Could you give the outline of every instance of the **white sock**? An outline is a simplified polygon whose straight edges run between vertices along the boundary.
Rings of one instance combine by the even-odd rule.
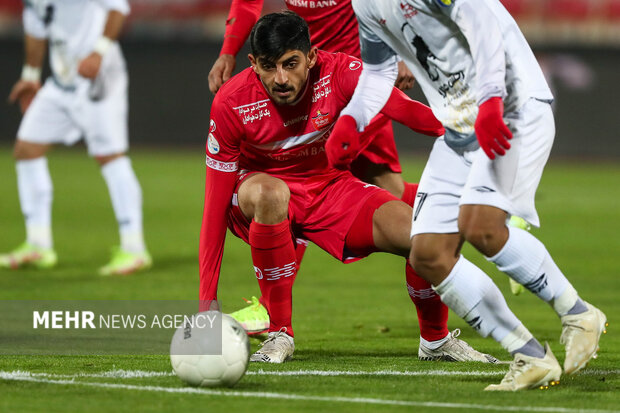
[[[106,163],[101,169],[102,173],[107,184],[116,218],[119,224],[119,228],[121,244],[121,249],[129,252],[138,253],[145,251],[142,224],[142,194],[140,185],[132,168],[131,163],[128,157],[124,156]]]
[[[44,156],[29,160],[17,160],[16,165],[19,198],[20,200],[21,209],[25,219],[26,231],[26,240],[31,244],[44,248],[52,248],[53,246],[51,227],[51,213],[53,194],[53,187],[47,163],[47,159]]]
[[[435,350],[442,346],[444,343],[448,341],[450,334],[449,332],[444,338],[438,340],[430,341],[425,340],[425,339],[420,336],[420,343],[430,350]]]
[[[494,256],[486,259],[496,264],[498,269],[504,272],[516,281],[523,285],[534,294],[546,302],[551,304],[560,316],[565,315],[579,301],[579,296],[561,271],[555,263],[544,245],[530,233],[520,228],[508,227],[509,237],[503,248]]]
[[[484,337],[490,335],[507,350],[512,352],[514,346],[520,347],[529,341],[533,337],[506,305],[506,301],[497,287],[483,271],[461,256],[447,278],[440,284],[434,288],[444,303]],[[504,340],[509,337],[508,341]]]

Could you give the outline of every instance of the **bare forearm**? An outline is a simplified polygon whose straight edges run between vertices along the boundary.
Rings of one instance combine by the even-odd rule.
[[[110,10],[108,15],[103,34],[103,36],[108,38],[112,40],[117,40],[119,36],[123,26],[125,19],[125,15],[118,11]]]
[[[25,39],[25,53],[24,64],[32,67],[39,68],[43,67],[43,62],[45,57],[47,46],[47,39],[40,39],[26,34]]]

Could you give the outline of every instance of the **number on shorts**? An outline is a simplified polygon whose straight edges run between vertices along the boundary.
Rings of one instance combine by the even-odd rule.
[[[416,201],[416,208],[414,212],[414,216],[413,220],[415,221],[416,220],[421,209],[426,199],[428,194],[423,192],[417,192],[416,197],[416,198],[420,198]]]

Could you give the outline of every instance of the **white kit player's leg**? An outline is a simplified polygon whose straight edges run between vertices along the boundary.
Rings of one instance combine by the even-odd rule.
[[[497,265],[499,269],[524,286],[530,291],[552,306],[561,319],[563,328],[560,342],[566,346],[566,358],[564,364],[565,373],[571,374],[581,370],[597,352],[601,334],[605,332],[606,322],[606,316],[600,310],[579,298],[578,293],[554,262],[544,245],[530,233],[521,229],[509,227],[509,239],[500,252],[494,256],[487,259]]]
[[[509,309],[500,291],[488,276],[481,270],[461,256],[448,276],[435,289],[444,303],[484,337],[491,335],[498,343],[515,357],[508,372],[500,384],[488,386],[486,390],[512,391],[537,387],[558,381],[561,374],[561,367],[547,346],[543,348],[540,344]]]
[[[16,269],[24,265],[32,265],[39,268],[52,268],[57,262],[57,256],[53,249],[53,244],[51,226],[51,213],[53,193],[52,183],[48,168],[46,157],[40,157],[35,159],[23,160],[17,160],[16,165],[19,197],[22,212],[24,216],[26,229],[26,242],[9,253],[0,255],[0,267]]]
[[[151,258],[146,249],[143,236],[142,217],[142,195],[141,188],[128,157],[124,156],[115,159],[102,166],[101,170],[108,187],[115,215],[118,223],[121,243],[120,248],[115,252],[111,262],[100,270],[101,275],[126,274],[131,273],[151,266]]]
[[[53,188],[46,157],[41,157],[29,160],[17,160],[16,165],[17,177],[19,197],[21,209],[25,219],[27,238],[27,242],[33,245],[44,248],[51,249],[53,245],[51,230],[51,213],[53,193]]]
[[[575,290],[555,263],[544,245],[530,233],[518,228],[508,227],[509,237],[503,248],[494,256],[487,259],[497,265],[498,269],[502,271],[521,284],[534,294],[552,306],[560,317],[569,313],[577,314],[586,311],[587,309]]]

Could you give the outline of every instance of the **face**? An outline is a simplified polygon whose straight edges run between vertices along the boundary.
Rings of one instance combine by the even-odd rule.
[[[256,58],[251,54],[248,56],[254,71],[260,78],[270,96],[277,104],[284,105],[288,105],[296,102],[304,90],[308,77],[310,68],[314,66],[316,62],[317,54],[316,48],[312,48],[307,55],[298,50],[294,50],[288,51],[275,61],[271,61],[261,57]]]

